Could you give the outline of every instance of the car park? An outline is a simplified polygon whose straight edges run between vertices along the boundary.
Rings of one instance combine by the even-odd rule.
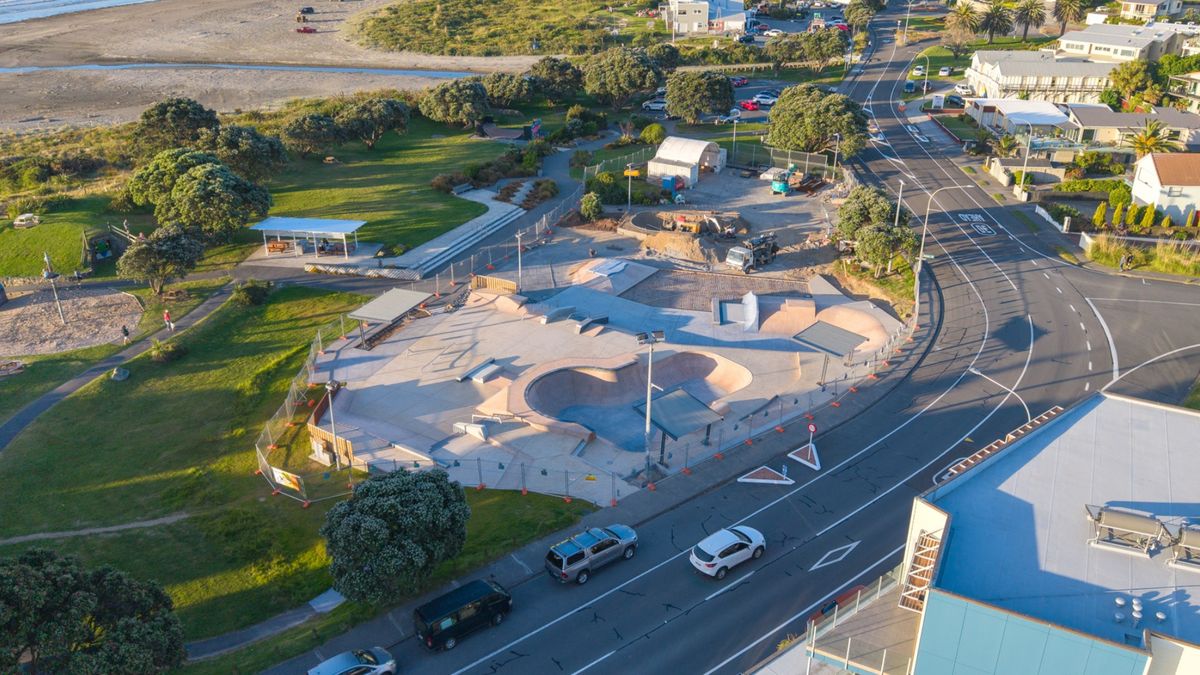
[[[734,76],[730,78],[731,85],[735,87],[740,87],[748,85],[749,81],[747,77],[741,76]]]
[[[952,68],[949,66],[944,66],[939,69],[938,74],[943,77],[950,76],[952,73]]]
[[[601,528],[592,528],[551,546],[545,558],[545,567],[551,578],[563,583],[573,581],[580,585],[584,585],[596,570],[614,561],[632,559],[636,553],[638,538],[634,529],[625,525],[615,524]]]
[[[462,638],[480,628],[499,625],[512,608],[512,595],[497,582],[490,580],[473,580],[415,609],[413,615],[417,636],[428,649],[452,650]]]
[[[732,108],[727,114],[716,117],[716,122],[720,124],[725,123],[731,123],[741,119],[741,110],[737,108]]]
[[[659,112],[666,110],[666,101],[660,98],[656,98],[644,102],[642,105],[643,110]]]
[[[396,671],[396,662],[390,653],[380,647],[373,647],[369,649],[350,650],[336,655],[324,661],[315,667],[307,671],[308,675],[393,675]]]
[[[753,100],[748,99],[746,100],[738,101],[737,105],[742,109],[749,111],[756,111],[760,109],[759,104]]]
[[[765,537],[758,531],[745,525],[737,525],[718,531],[707,537],[692,548],[690,555],[690,560],[694,568],[703,574],[723,580],[730,569],[748,560],[761,558],[765,550]]]

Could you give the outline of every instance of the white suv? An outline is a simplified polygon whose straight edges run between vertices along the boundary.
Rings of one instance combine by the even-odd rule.
[[[714,533],[694,546],[690,555],[690,561],[699,572],[717,579],[724,579],[730,569],[748,560],[761,558],[765,550],[765,538],[760,532],[747,526],[737,525]]]
[[[642,104],[643,110],[659,112],[666,110],[666,101],[662,99],[654,99],[646,101]]]
[[[972,86],[963,82],[961,82],[955,85],[955,92],[960,95],[965,96],[970,96],[974,94]]]

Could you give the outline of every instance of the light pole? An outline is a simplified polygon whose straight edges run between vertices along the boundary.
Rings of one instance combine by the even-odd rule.
[[[334,393],[339,387],[339,383],[335,380],[329,380],[325,385],[329,398],[328,405],[328,409],[330,417],[330,427],[333,438],[333,450],[335,457],[335,462],[337,470],[341,470],[340,459],[340,454],[338,449],[336,427],[334,419]]]
[[[911,11],[911,0],[908,0],[906,7],[906,15],[904,23],[904,30],[901,42],[901,45],[906,45],[907,41],[907,33]]]
[[[635,335],[638,345],[648,345],[649,349],[648,357],[645,414],[644,443],[645,447],[645,482],[649,483],[651,479],[651,444],[652,440],[651,413],[653,384],[652,377],[653,360],[655,344],[665,340],[665,333],[661,330],[654,330],[646,332],[641,332]]]
[[[924,70],[924,82],[922,91],[922,95],[927,94],[929,73],[931,66],[928,55],[921,54],[921,57],[925,59],[926,66]]]
[[[897,201],[897,205],[894,223],[894,228],[898,228],[898,221],[901,209],[902,209],[902,199],[904,182],[901,178],[899,181],[899,187]]]
[[[837,182],[838,155],[840,148],[840,133],[836,132],[835,131],[834,135],[836,139],[835,148],[834,162],[833,167],[833,180]]]
[[[733,155],[732,161],[736,161],[736,142],[737,126],[739,119],[735,117],[732,122],[733,126],[732,155]],[[740,111],[739,116],[740,118]]]
[[[1031,151],[1032,138],[1034,131],[1032,123],[1026,122],[1022,122],[1029,127],[1029,134],[1027,138],[1027,145],[1019,186],[1023,195],[1027,192],[1025,186],[1027,179],[1027,170],[1029,158]]]
[[[920,300],[920,276],[923,268],[925,244],[931,210],[936,194],[944,190],[961,189],[967,189],[973,187],[972,185],[956,185],[940,187],[929,194],[921,235],[919,251],[914,269],[914,282],[915,288],[914,293],[915,303],[914,316],[919,320]]]
[[[628,163],[626,167],[627,185],[627,212],[631,210],[631,189],[633,173],[633,163]]]
[[[522,289],[522,249],[521,240],[523,235],[520,231],[516,233],[517,246],[518,268],[517,291],[519,294]]]

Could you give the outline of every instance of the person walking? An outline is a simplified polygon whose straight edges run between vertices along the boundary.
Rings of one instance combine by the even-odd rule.
[[[164,323],[166,327],[172,334],[175,330],[175,324],[172,322],[169,310],[164,309],[163,316]]]
[[[130,333],[126,325],[121,325],[121,331],[123,338],[123,344],[128,346],[129,342],[129,337]]]

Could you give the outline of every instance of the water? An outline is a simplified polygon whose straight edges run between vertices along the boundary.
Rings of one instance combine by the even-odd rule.
[[[0,0],[0,24],[14,23],[26,20],[100,8],[149,2],[154,0]]]
[[[126,64],[90,64],[53,66],[0,67],[0,74],[17,74],[59,71],[97,71],[114,70],[206,68],[228,70],[253,70],[366,74],[453,79],[467,77],[476,74],[468,72],[378,68],[374,67],[275,65],[212,63],[128,63]]]

